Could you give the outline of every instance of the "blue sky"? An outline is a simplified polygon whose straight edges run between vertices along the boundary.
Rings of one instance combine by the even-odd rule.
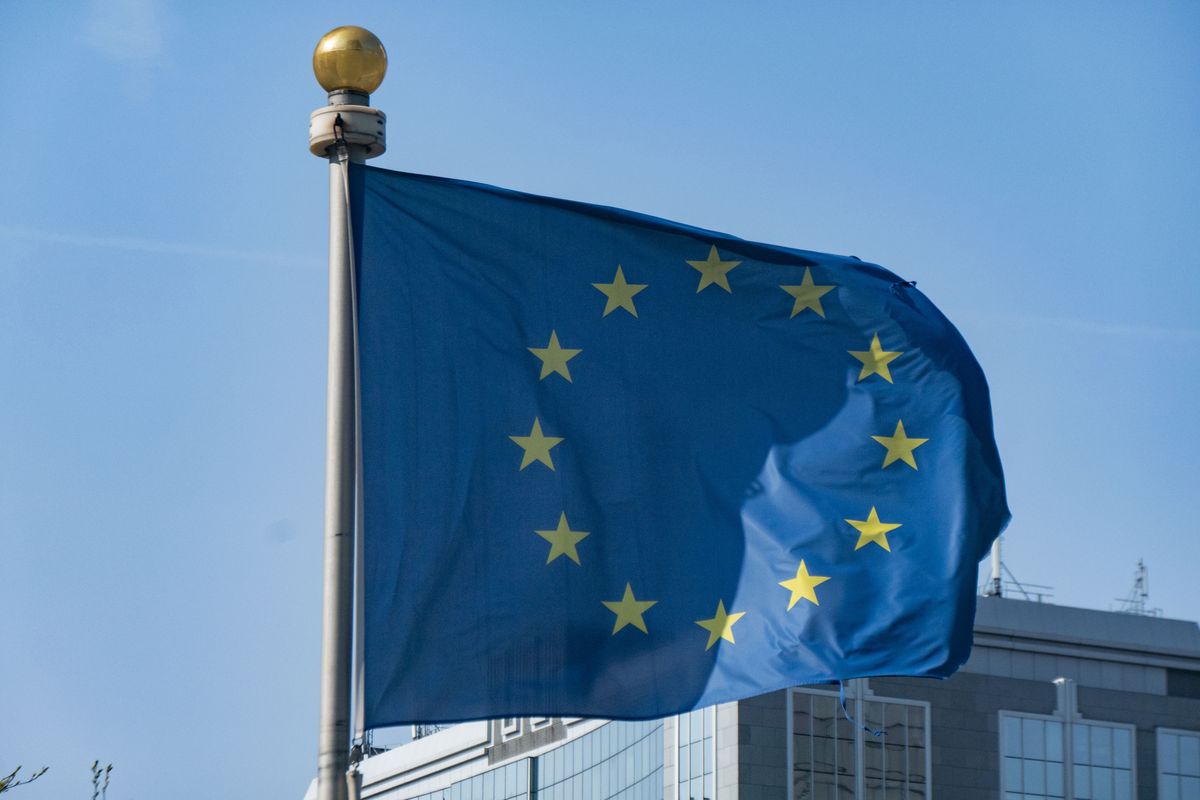
[[[0,599],[6,646],[0,665],[0,765],[52,766],[21,798],[86,797],[92,759],[114,762],[112,798],[300,797],[315,770],[325,386],[326,167],[306,149],[307,114],[325,101],[308,64],[315,41],[336,24],[363,24],[378,33],[391,53],[391,72],[372,101],[389,115],[389,151],[375,164],[625,207],[759,240],[863,257],[913,279],[963,331],[988,375],[1014,519],[1006,539],[1006,561],[1020,580],[1054,586],[1058,602],[1104,609],[1128,591],[1138,557],[1150,566],[1152,603],[1171,617],[1199,618],[1196,415],[1200,228],[1200,7],[1193,3],[803,4],[529,2],[524,4],[364,2],[342,13],[316,3],[115,1],[13,5],[0,32],[0,73],[9,92],[0,223]]]

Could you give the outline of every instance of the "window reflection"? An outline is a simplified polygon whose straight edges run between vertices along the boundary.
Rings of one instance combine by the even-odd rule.
[[[523,800],[528,797],[543,800],[663,800],[663,721],[656,720],[641,722],[611,722],[535,758],[517,761],[454,783],[448,788],[415,796],[410,800]]]
[[[611,722],[552,751],[534,759],[536,780],[530,797],[546,800],[663,800],[663,724],[661,720],[640,722]]]
[[[1194,731],[1160,730],[1157,735],[1159,786],[1159,797],[1163,800],[1200,800],[1200,732]]]
[[[1128,800],[1133,795],[1132,754],[1132,737],[1129,728],[1084,721],[1073,726],[1072,736],[1074,744],[1073,751],[1075,758],[1073,775],[1078,775],[1084,780],[1076,783],[1074,795],[1080,800]]]
[[[926,797],[927,710],[924,706],[871,697],[858,709],[853,699],[847,699],[847,710],[871,729],[884,731],[880,738],[865,734],[842,713],[837,697],[828,694],[797,689],[793,695],[793,787],[795,800],[853,800],[857,778],[855,752],[861,737],[863,782],[867,798],[885,800]]]
[[[715,727],[715,708],[709,707],[681,714],[677,718],[679,747],[677,753],[678,796],[680,800],[712,800],[714,796],[714,746],[713,731]]]
[[[1057,799],[1065,797],[1064,776],[1069,769],[1072,779],[1074,797],[1078,800],[1131,800],[1134,795],[1133,776],[1133,735],[1130,727],[1090,721],[1078,721],[1071,725],[1069,732],[1060,720],[1002,711],[1001,720],[1002,780],[1006,798],[1029,800]],[[1071,747],[1063,747],[1069,738]],[[1065,752],[1070,754],[1070,759],[1064,759]]]

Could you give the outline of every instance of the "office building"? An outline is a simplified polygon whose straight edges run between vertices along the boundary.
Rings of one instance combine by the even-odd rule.
[[[383,800],[736,800],[891,800],[905,798],[949,800],[1200,800],[1200,630],[1195,623],[1134,614],[1096,611],[997,597],[981,597],[976,618],[973,653],[968,663],[950,679],[875,678],[846,682],[844,712],[837,686],[803,686],[654,721],[628,722],[551,718],[494,720],[453,726],[364,760],[362,797]]]

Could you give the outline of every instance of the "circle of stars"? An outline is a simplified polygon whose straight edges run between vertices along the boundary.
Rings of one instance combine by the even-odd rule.
[[[838,288],[837,284],[817,284],[811,268],[806,266],[799,284],[782,284],[778,287],[792,299],[789,320],[811,311],[816,318],[826,319],[826,310],[821,301]],[[614,616],[612,636],[629,627],[649,635],[645,614],[660,601],[637,598],[630,582],[626,582],[621,599],[600,601]],[[621,310],[636,320],[639,313],[634,299],[650,285],[629,282],[619,263],[611,281],[591,284],[605,299],[602,318]],[[855,385],[874,377],[894,386],[891,365],[905,353],[884,349],[878,332],[874,332],[865,350],[847,350],[860,365]],[[569,362],[584,353],[584,348],[562,346],[556,329],[551,331],[545,347],[530,346],[526,349],[540,362],[539,382],[556,375],[572,384]],[[572,529],[563,510],[554,529],[534,531],[550,545],[545,564],[550,565],[562,557],[580,567],[582,563],[577,546],[591,533]],[[927,437],[909,437],[902,420],[898,420],[891,435],[870,435],[871,439],[885,448],[882,470],[899,461],[917,472],[916,450],[930,441]],[[716,245],[711,245],[705,259],[686,260],[686,264],[700,274],[696,294],[713,285],[732,295],[730,274],[744,262],[723,258]],[[791,612],[803,599],[812,609],[820,606],[817,589],[833,577],[811,573],[805,559],[801,558],[793,574],[777,583],[789,593],[785,610]],[[539,418],[535,417],[529,435],[508,437],[523,450],[519,471],[537,462],[554,471],[551,450],[564,442],[564,437],[545,435]],[[858,533],[854,553],[872,544],[885,553],[893,552],[887,535],[901,528],[903,523],[882,521],[873,504],[864,520],[847,518],[843,521]],[[707,633],[706,652],[722,641],[735,644],[734,626],[749,612],[727,610],[723,598],[718,598],[714,616],[694,622]]]

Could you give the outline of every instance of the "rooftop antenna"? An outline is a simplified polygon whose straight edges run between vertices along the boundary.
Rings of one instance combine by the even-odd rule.
[[[997,537],[992,546],[990,575],[981,588],[981,595],[991,597],[1020,597],[1027,601],[1043,603],[1053,597],[1053,587],[1037,584],[1023,583],[1016,578],[1002,559],[1001,537]]]
[[[1124,613],[1143,616],[1162,616],[1162,609],[1148,607],[1149,588],[1148,581],[1148,571],[1143,559],[1139,559],[1137,565],[1133,587],[1125,598],[1116,599],[1118,606],[1115,610],[1120,613]]]
[[[992,545],[991,554],[991,574],[990,581],[984,592],[984,596],[990,596],[1003,597],[1002,571],[1003,567],[1001,545],[1001,537],[997,536]]]
[[[417,724],[412,726],[412,739],[415,740],[428,736],[443,730],[445,726],[427,723],[425,724]]]

